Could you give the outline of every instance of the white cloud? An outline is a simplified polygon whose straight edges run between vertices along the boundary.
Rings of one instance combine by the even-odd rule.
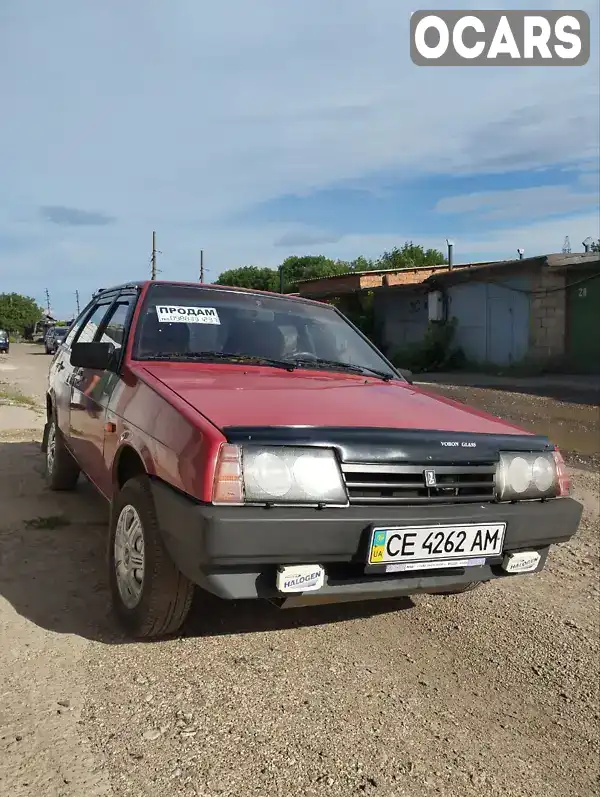
[[[508,220],[543,218],[552,215],[562,215],[584,210],[598,205],[599,199],[597,193],[576,191],[568,186],[555,185],[509,190],[482,192],[446,197],[438,201],[435,207],[436,212],[453,214],[472,213],[483,219]],[[582,177],[593,177],[593,175],[582,175]]]
[[[307,225],[297,224],[291,224],[281,236],[274,241],[274,245],[280,247],[302,247],[331,244],[335,244],[341,239],[341,235],[319,229],[313,228]]]
[[[488,259],[508,259],[517,258],[517,248],[525,248],[525,256],[531,256],[561,252],[565,235],[569,235],[573,251],[583,251],[584,247],[580,244],[588,235],[595,239],[600,238],[600,218],[596,212],[582,215],[562,217],[558,219],[546,220],[531,224],[523,224],[504,229],[453,237],[454,245],[454,258],[456,263]],[[320,247],[319,251],[331,256],[331,252],[336,251],[342,259],[349,259],[359,253],[369,257],[374,257],[406,240],[413,238],[427,247],[437,248],[445,253],[445,242],[441,238],[425,235],[415,235],[408,232],[403,235],[344,236],[334,247]]]
[[[248,229],[229,221],[237,213],[261,201],[379,175],[399,177],[541,168],[563,163],[574,168],[598,156],[598,48],[586,67],[553,69],[508,68],[458,69],[418,68],[410,62],[408,46],[410,7],[395,0],[307,0],[301,3],[282,0],[237,0],[208,4],[190,0],[150,3],[140,0],[107,0],[103,2],[3,0],[0,30],[0,95],[3,99],[0,133],[0,264],[21,285],[39,289],[48,272],[64,274],[69,286],[55,285],[67,298],[78,280],[81,288],[146,274],[152,228],[157,230],[166,274],[194,276],[201,246],[214,272],[243,263],[277,263],[286,252],[272,242],[290,235],[291,224]],[[68,228],[41,224],[36,217],[41,206],[58,206],[116,217],[116,224],[100,228]],[[354,257],[382,238],[377,236],[346,236],[334,244],[318,244],[319,250],[341,257]],[[587,9],[597,35],[597,3],[592,0],[539,0],[527,6]],[[24,247],[2,254],[2,236],[20,237]],[[447,7],[482,7],[482,2],[452,2]],[[385,240],[403,241],[400,232]],[[418,229],[405,234],[417,241]]]

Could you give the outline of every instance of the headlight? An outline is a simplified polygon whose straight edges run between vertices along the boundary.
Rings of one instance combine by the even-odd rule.
[[[222,445],[215,473],[213,492],[213,504],[301,504],[347,506],[348,500],[345,485],[333,450],[307,447],[243,446]]]
[[[511,501],[529,499],[549,498],[564,494],[562,486],[559,482],[559,460],[563,464],[559,452],[527,452],[501,453],[497,476],[497,482],[498,500],[503,501]]]

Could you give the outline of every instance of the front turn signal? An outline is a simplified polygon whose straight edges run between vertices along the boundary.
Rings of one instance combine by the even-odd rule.
[[[558,496],[569,496],[571,493],[571,481],[563,458],[559,450],[555,449],[553,456],[555,462],[558,488]]]
[[[218,456],[215,471],[213,486],[212,503],[219,504],[240,505],[244,503],[244,495],[241,454],[241,450],[238,446],[229,444],[222,444]]]

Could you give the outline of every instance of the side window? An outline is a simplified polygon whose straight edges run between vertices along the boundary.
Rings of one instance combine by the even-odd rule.
[[[75,337],[81,328],[81,327],[84,322],[87,315],[87,308],[81,314],[71,325],[68,331],[67,335],[65,339],[65,343],[68,348],[71,346]]]
[[[125,326],[129,309],[133,301],[133,296],[115,303],[108,317],[105,321],[101,333],[97,332],[95,339],[102,342],[113,343],[117,349],[122,348],[126,330]]]
[[[96,306],[91,315],[87,319],[78,336],[76,334],[76,342],[80,343],[93,342],[99,327],[105,315],[108,308],[112,302],[108,301]]]

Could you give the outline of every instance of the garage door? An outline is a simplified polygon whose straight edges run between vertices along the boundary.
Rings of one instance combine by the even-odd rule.
[[[570,363],[575,372],[588,373],[600,373],[600,272],[591,279],[590,271],[570,272],[567,277],[569,285],[567,299],[567,345]]]

